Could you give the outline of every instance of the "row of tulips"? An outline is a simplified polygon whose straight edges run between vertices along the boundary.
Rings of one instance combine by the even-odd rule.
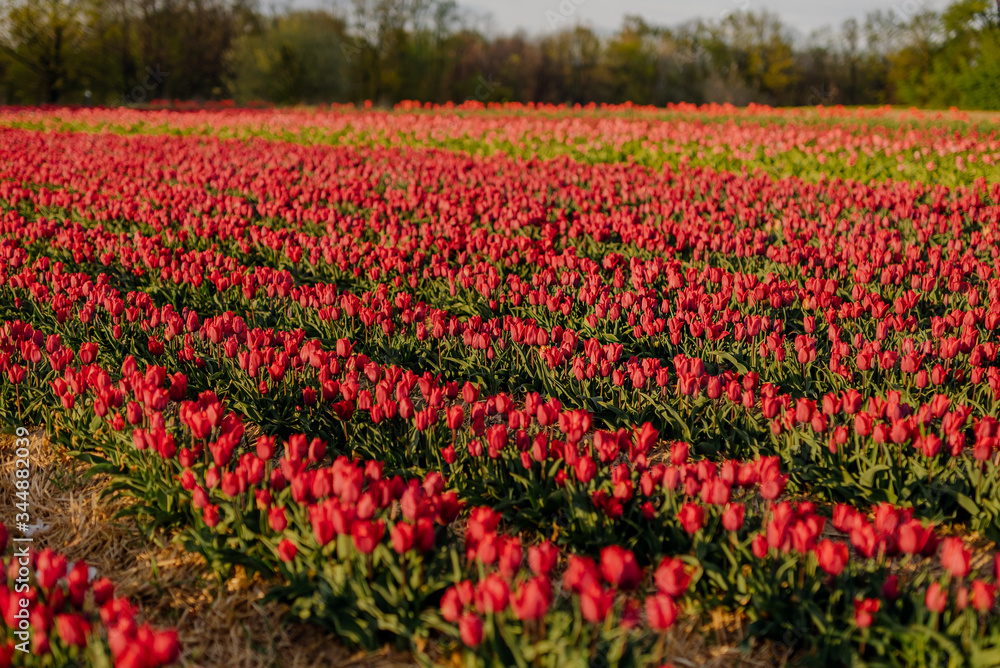
[[[641,485],[651,487],[653,477],[674,478],[663,493],[700,494],[701,502],[678,503],[673,523],[690,538],[688,557],[663,556],[656,572],[655,589],[638,599],[630,598],[643,576],[634,552],[613,544],[600,549],[600,578],[587,568],[587,557],[569,555],[561,600],[539,562],[562,563],[547,541],[530,547],[529,571],[519,578],[523,558],[520,538],[495,533],[504,515],[481,505],[467,514],[463,552],[445,539],[464,506],[456,492],[444,492],[445,478],[432,471],[421,481],[385,476],[379,462],[354,463],[340,456],[327,468],[327,443],[297,435],[280,444],[268,436],[258,437],[254,451],[234,456],[243,435],[242,421],[208,391],[188,402],[186,381],[153,365],[141,372],[130,358],[120,372],[131,379],[121,385],[145,404],[133,421],[150,427],[128,430],[121,405],[94,426],[92,404],[106,372],[93,366],[79,374],[96,382],[79,388],[79,403],[57,409],[57,422],[69,438],[86,424],[123,488],[143,499],[152,482],[162,490],[157,503],[142,507],[145,522],[180,525],[190,547],[202,551],[214,567],[224,569],[235,564],[285,575],[288,583],[274,594],[292,600],[299,615],[331,626],[339,635],[369,647],[390,634],[420,646],[432,634],[450,635],[484,659],[525,663],[553,641],[542,629],[564,638],[568,619],[584,619],[560,657],[579,649],[582,636],[587,657],[595,646],[645,662],[665,653],[661,634],[675,622],[692,573],[702,605],[734,605],[748,590],[761,597],[774,576],[774,556],[793,553],[800,577],[789,584],[815,596],[832,577],[845,576],[837,589],[859,592],[849,612],[864,624],[882,605],[868,586],[873,570],[886,576],[886,554],[935,554],[934,532],[889,505],[877,508],[872,524],[848,506],[838,507],[833,519],[839,530],[849,530],[853,561],[846,543],[820,538],[825,521],[812,504],[768,503],[782,492],[774,461],[724,464],[720,473],[712,461],[689,462],[686,443],[670,449],[670,464],[652,468]],[[758,491],[767,514],[747,523],[746,506],[729,501],[730,486],[751,484],[757,475],[771,481],[776,473],[779,487]],[[927,613],[943,613],[940,584],[929,585]],[[758,567],[741,593],[727,571],[738,571]],[[962,547],[945,542],[940,558],[949,570]],[[820,599],[825,614],[846,614],[843,602]],[[612,614],[621,616],[616,636],[600,635]],[[976,586],[978,607],[993,584],[981,578]],[[635,438],[655,443],[656,435],[647,424]],[[731,534],[728,545],[716,550],[718,530]],[[480,590],[480,599],[462,602],[466,587]],[[640,626],[656,633],[618,635]],[[954,611],[964,611],[960,585]],[[836,643],[827,651],[844,651]]]
[[[72,665],[112,665],[116,668],[157,668],[175,664],[181,655],[176,630],[158,630],[136,619],[137,610],[127,599],[114,596],[114,584],[105,577],[96,578],[94,570],[81,560],[71,564],[65,557],[48,548],[37,550],[30,543],[10,541],[6,526],[0,523],[0,562],[4,574],[0,581],[0,666],[49,667]]]
[[[111,322],[121,322],[111,327],[115,340],[122,336],[122,326],[130,320],[152,334],[149,339],[148,352],[156,357],[162,356],[172,340],[183,341],[183,348],[179,353],[180,357],[204,365],[205,359],[196,354],[193,345],[192,332],[198,334],[202,342],[209,341],[222,347],[226,358],[237,358],[240,367],[251,378],[257,377],[260,366],[267,367],[270,378],[262,378],[254,385],[243,403],[249,408],[260,394],[268,393],[268,382],[283,381],[290,362],[306,361],[300,354],[298,361],[286,351],[280,352],[268,344],[270,336],[265,329],[258,335],[247,337],[247,332],[254,333],[239,319],[234,319],[224,313],[221,319],[209,318],[201,321],[195,312],[189,310],[184,318],[167,306],[159,310],[144,293],[129,293],[127,300],[137,305],[126,313],[114,307],[114,302],[119,301],[113,289],[105,288],[89,292],[86,304],[79,308],[79,316],[87,331],[96,311],[105,318],[110,316]],[[833,433],[831,444],[842,445],[846,442],[846,434],[842,428],[829,425],[828,420],[833,417],[833,410],[829,406],[837,404],[837,398],[829,394],[823,397],[823,413],[816,408],[810,408],[811,399],[796,399],[793,418],[792,404],[793,394],[775,394],[773,383],[763,383],[758,388],[760,373],[748,372],[743,378],[729,370],[718,376],[706,373],[704,361],[699,357],[688,357],[681,354],[673,359],[674,375],[677,379],[676,390],[670,398],[678,402],[676,408],[665,416],[669,418],[686,411],[692,417],[698,409],[702,416],[701,425],[702,433],[714,431],[722,420],[734,423],[747,432],[755,430],[766,437],[767,422],[762,422],[761,417],[772,419],[769,430],[777,436],[783,428],[788,430],[797,422],[806,422],[813,426],[813,432],[820,434],[829,430]],[[622,348],[620,344],[600,345],[597,339],[587,339],[582,346],[588,359],[601,361],[602,366],[606,364],[609,383],[595,387],[591,383],[590,390],[599,390],[601,394],[610,393],[617,396],[617,408],[621,407],[625,389],[632,390],[630,398],[640,403],[644,400],[647,373],[660,387],[660,400],[669,398],[663,391],[673,387],[671,369],[662,367],[660,361],[655,358],[632,359],[625,363],[624,370],[617,368],[611,373],[610,360],[620,360]],[[918,442],[914,437],[918,436],[915,422],[902,420],[906,415],[894,412],[893,419],[896,424],[876,425],[874,429],[859,418],[854,419],[854,430],[859,436],[866,437],[872,435],[871,445],[878,459],[885,460],[886,456],[882,447],[887,440],[885,433],[899,431],[904,442],[913,442],[923,456],[933,456],[940,452],[940,438],[932,434],[930,439],[921,437]],[[960,496],[951,498],[953,508],[959,506],[977,516],[980,527],[988,528],[997,516],[996,509],[982,506],[982,500],[990,498],[989,490],[992,484],[993,477],[988,475],[986,483],[982,483],[983,473],[968,469],[960,473],[965,487],[955,490]],[[368,390],[347,389],[358,387],[357,381],[352,380],[341,388],[339,380],[320,377],[321,387],[303,387],[301,399],[293,393],[294,406],[300,403],[311,404],[320,395],[325,399],[340,393],[347,402],[360,397],[365,404],[370,400]],[[894,501],[907,485],[906,478],[900,479],[899,473],[893,471],[886,484],[872,475],[857,484],[867,492],[874,484],[877,488],[886,485],[888,498]],[[966,438],[962,426],[964,420],[946,420],[947,425],[943,437],[951,443],[951,453],[957,456],[962,450]],[[58,300],[48,301],[48,292],[38,289],[38,283],[32,282],[32,288],[28,289],[26,296],[31,297],[45,306],[56,310],[56,323],[66,318],[59,313],[66,312],[67,306],[59,306]],[[992,435],[989,430],[981,431],[977,426],[974,444],[978,461],[989,459]],[[81,282],[84,287],[88,285],[86,277],[59,273],[43,277],[52,279],[63,285]],[[557,324],[552,334],[561,333],[564,349],[572,349],[581,345],[572,330],[563,331]],[[858,466],[858,476],[872,470],[873,452],[868,452],[852,459]],[[724,403],[720,406],[716,399],[722,395],[722,380],[727,378],[725,397],[737,403],[751,412],[730,409]],[[445,337],[448,329],[457,333],[461,329],[466,339],[468,324],[452,318],[440,336]],[[7,358],[2,362],[13,378],[18,378],[23,369],[19,364],[10,365]],[[396,409],[378,400],[376,413],[381,415],[394,414]],[[815,464],[815,453],[824,447],[814,439],[808,450],[810,464]],[[513,347],[509,356],[498,360],[497,366],[514,361],[510,355],[531,356]],[[680,435],[690,438],[699,435],[691,426],[690,416]],[[402,329],[389,339],[396,346],[401,338],[406,339],[406,331]],[[934,474],[928,466],[920,476],[930,484],[933,480]],[[928,398],[939,404],[949,401],[947,395],[935,394]],[[941,389],[946,380],[937,378],[937,366],[932,378],[940,384],[933,384],[933,390]],[[240,338],[247,338],[248,351],[244,353],[239,352]],[[931,386],[922,383],[918,372],[914,389],[919,390]],[[987,378],[991,387],[998,376],[988,368]],[[28,351],[27,362],[41,355],[40,346],[38,351]],[[723,409],[712,414],[710,424],[705,409],[711,410],[714,405]],[[559,384],[542,382],[542,389],[559,389]],[[162,338],[149,328],[162,323]],[[519,337],[516,321],[510,321],[514,327],[511,335],[516,341]],[[709,400],[696,402],[703,386]],[[988,349],[990,356],[996,354],[991,344],[982,344],[981,348]],[[935,504],[944,495],[937,490],[931,500]],[[365,334],[368,345],[380,342]],[[778,411],[782,413],[784,421],[773,421]],[[345,330],[340,329],[327,330],[332,336]],[[220,362],[223,356],[217,348],[214,355]],[[341,315],[332,323],[327,319],[326,324],[336,324],[345,315]],[[839,460],[830,462],[840,468],[844,463]],[[759,400],[760,412],[756,409],[758,402],[756,394],[759,390],[761,396]],[[800,334],[796,340],[798,346],[798,342],[809,337]],[[742,383],[743,391],[738,397],[735,393]],[[401,314],[403,322],[408,319],[404,308]],[[837,328],[831,326],[830,333],[835,336]],[[297,333],[295,346],[303,339]],[[352,325],[354,318],[348,318],[345,324]],[[563,394],[560,398],[572,400],[570,395]],[[916,412],[908,408],[902,408],[904,413]],[[889,466],[882,460],[881,464],[888,472]],[[631,378],[626,386],[625,371]],[[395,393],[397,399],[401,398],[398,386]],[[368,380],[374,383],[378,377],[370,376]],[[495,375],[498,370],[495,366],[489,369]],[[954,488],[954,480],[950,480],[948,487]],[[870,414],[861,416],[870,422]],[[926,425],[926,419],[920,419],[920,425]],[[853,397],[861,396],[857,391],[853,391]],[[85,350],[82,355],[89,357],[90,353]],[[797,463],[792,454],[790,463]],[[425,399],[430,399],[430,394],[425,392]],[[807,319],[806,330],[811,329]],[[180,332],[185,332],[183,339],[179,336]],[[138,317],[145,312],[146,318]],[[99,316],[95,325],[103,318]],[[616,424],[612,416],[611,425]],[[94,311],[88,304],[94,304]],[[847,496],[852,490],[845,490]],[[20,280],[16,285],[24,285]],[[376,415],[376,423],[381,419]],[[418,342],[420,339],[418,324]],[[22,272],[21,277],[28,276]],[[778,351],[785,350],[779,346]]]
[[[995,125],[978,128],[959,111],[946,115],[905,114],[893,119],[890,110],[807,110],[797,113],[760,106],[741,110],[728,105],[700,107],[680,104],[667,111],[626,106],[570,110],[551,107],[547,112],[516,105],[499,105],[484,113],[475,103],[468,108],[439,107],[428,112],[407,104],[389,112],[336,107],[326,110],[293,110],[213,109],[143,112],[125,109],[9,109],[0,119],[4,126],[56,132],[100,132],[171,134],[210,136],[220,135],[308,144],[338,144],[440,148],[487,156],[499,151],[523,157],[570,157],[579,162],[630,163],[655,167],[689,163],[738,172],[748,164],[773,173],[804,175],[817,180],[829,174],[860,179],[913,179],[954,185],[993,175],[1000,157],[1000,146]],[[818,118],[804,118],[809,112],[818,112]]]

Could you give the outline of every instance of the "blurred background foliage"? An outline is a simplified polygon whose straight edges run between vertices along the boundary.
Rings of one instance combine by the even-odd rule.
[[[382,106],[409,99],[434,102],[475,100],[565,103],[616,102],[663,105],[669,102],[765,103],[775,105],[894,104],[936,108],[1000,109],[1000,0],[959,0],[938,13],[913,1],[798,38],[774,13],[741,11],[671,27],[652,25],[637,16],[627,16],[618,30],[605,34],[575,23],[570,17],[549,10],[551,31],[545,35],[495,34],[477,27],[477,19],[452,0],[351,0],[325,8],[264,10],[249,0],[3,0],[0,6],[0,103],[141,104],[157,100],[208,100],[265,101],[280,104],[371,101]]]

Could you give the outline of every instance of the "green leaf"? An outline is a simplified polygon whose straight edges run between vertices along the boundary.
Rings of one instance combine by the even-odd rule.
[[[739,373],[744,375],[748,373],[748,368],[735,357],[732,353],[720,350],[714,350],[712,351],[706,351],[705,356],[713,355],[728,362],[739,371]]]
[[[874,481],[875,475],[881,472],[891,470],[890,466],[883,464],[882,464],[872,466],[864,471],[859,481],[860,486],[865,489],[871,489]]]
[[[960,506],[974,517],[979,514],[980,510],[974,501],[966,495],[956,491],[953,493],[957,502]]]

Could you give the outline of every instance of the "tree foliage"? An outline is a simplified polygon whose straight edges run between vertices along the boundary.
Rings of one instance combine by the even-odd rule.
[[[63,103],[140,104],[156,99],[267,101],[279,104],[370,101],[385,106],[407,98],[425,101],[532,101],[556,103],[624,102],[659,105],[678,101],[785,105],[882,104],[999,109],[1000,101],[1000,0],[958,0],[939,13],[905,3],[890,11],[876,11],[798,40],[776,14],[765,11],[740,11],[670,27],[650,24],[640,16],[627,16],[618,30],[607,36],[560,14],[547,35],[493,35],[476,28],[475,19],[453,0],[347,0],[331,9],[261,11],[246,0],[7,0],[0,8],[0,101],[11,103]]]

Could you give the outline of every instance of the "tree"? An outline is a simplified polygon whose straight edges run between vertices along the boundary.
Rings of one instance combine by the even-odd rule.
[[[947,78],[954,79],[958,97],[951,103],[965,108],[1000,109],[1000,23],[1000,5],[980,0],[962,0],[949,6],[942,16],[946,39],[935,60],[935,70],[947,77],[949,73],[958,73]]]
[[[1000,37],[1000,6],[986,0],[960,0],[950,5],[943,13],[921,12],[903,26],[904,39],[900,48],[888,56],[891,63],[890,80],[900,101],[918,106],[942,108],[954,106],[969,108],[1000,109]]]
[[[2,10],[2,31],[0,35],[0,47],[7,59],[7,81],[13,99],[57,104],[77,80],[82,51],[87,38],[88,24],[87,14],[94,9],[83,0],[26,0],[6,5]]]
[[[225,94],[228,76],[226,56],[236,35],[243,33],[256,18],[251,7],[242,0],[235,0],[231,3],[226,0],[135,0],[137,4],[137,57],[141,73],[148,67],[157,68],[169,74],[154,91],[157,97],[189,99],[219,99]]]
[[[640,16],[626,16],[622,28],[609,42],[607,49],[609,67],[614,83],[615,99],[626,99],[639,104],[650,104],[654,102],[654,96],[661,64],[660,39],[664,31],[649,25]]]
[[[740,86],[754,93],[754,100],[738,100],[738,103],[757,101],[775,104],[790,104],[793,100],[791,93],[792,87],[799,75],[796,70],[791,37],[777,16],[769,12],[746,12],[740,11],[726,15],[721,21],[702,25],[703,38],[710,54],[716,80],[727,89],[735,91],[734,86]]]
[[[273,18],[261,31],[239,36],[235,41],[230,56],[229,65],[233,73],[229,80],[230,89],[235,99],[242,102],[266,100],[281,104],[321,103],[345,99],[348,92],[349,80],[347,59],[342,46],[347,43],[345,22],[323,11],[297,11]]]

